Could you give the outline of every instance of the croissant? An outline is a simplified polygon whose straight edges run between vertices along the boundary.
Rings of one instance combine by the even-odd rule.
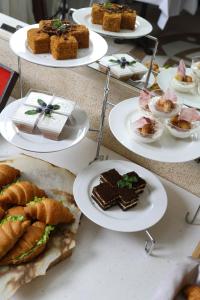
[[[9,184],[16,180],[20,175],[20,171],[8,165],[4,164],[0,164],[0,188]]]
[[[47,224],[56,225],[60,223],[70,223],[74,221],[74,218],[69,209],[66,207],[60,202],[56,200],[47,198],[42,198],[44,199],[40,199],[40,201],[32,202],[28,203],[26,207],[25,208],[25,212],[27,216],[33,218],[31,219],[36,219]]]
[[[50,232],[55,228],[52,226],[46,226],[44,223],[40,222],[36,222],[29,226],[27,230],[17,243],[15,244],[14,248],[9,251],[3,258],[0,262],[0,265],[8,265],[12,264],[16,265],[30,261],[44,251],[47,242],[49,238]]]
[[[17,215],[18,216],[23,216],[26,220],[26,214],[24,210],[24,207],[20,206],[15,206],[17,207],[13,207],[7,210],[7,216],[10,215],[8,216],[13,216]]]
[[[11,216],[13,217],[8,217],[2,220],[0,226],[0,258],[2,258],[15,244],[25,231],[30,224],[30,221],[24,221],[22,216]]]
[[[45,192],[32,183],[27,181],[20,181],[22,182],[17,182],[9,186],[8,188],[4,189],[0,195],[0,204],[3,203],[8,203],[14,205],[22,205],[22,206],[31,201],[36,197],[42,197],[46,196]]]
[[[4,209],[0,207],[0,220],[4,217],[5,213]]]

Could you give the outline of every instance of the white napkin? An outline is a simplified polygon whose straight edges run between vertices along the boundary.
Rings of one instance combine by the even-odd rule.
[[[174,267],[167,275],[165,279],[159,286],[155,293],[154,297],[150,300],[183,300],[179,293],[182,289],[185,286],[189,284],[199,284],[200,280],[200,262],[189,258],[181,262],[176,263]]]

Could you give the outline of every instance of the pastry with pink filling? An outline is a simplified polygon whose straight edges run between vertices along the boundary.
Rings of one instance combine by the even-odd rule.
[[[181,108],[181,104],[178,100],[176,95],[175,94],[172,90],[168,89],[162,96],[156,96],[152,98],[149,104],[149,106],[150,110],[155,117],[168,118],[169,118],[175,115],[179,112]]]
[[[176,137],[181,138],[186,138],[190,136],[200,128],[200,115],[196,109],[194,108],[183,108],[180,113],[175,116],[168,121],[167,126],[168,129],[171,134]]]
[[[147,90],[143,90],[140,92],[139,101],[139,105],[142,111],[148,114],[149,112],[150,114],[149,103],[150,101],[152,96],[150,92]]]
[[[146,117],[143,116],[131,124],[131,130],[133,138],[140,142],[150,143],[155,141],[160,138],[163,132],[164,128],[163,124],[161,123],[157,120],[152,118]]]
[[[176,75],[175,76],[172,80],[172,87],[177,91],[184,93],[192,93],[192,95],[195,91],[196,83],[192,75],[190,75],[186,74],[186,68],[185,64],[183,60],[180,60],[179,66],[178,66]]]

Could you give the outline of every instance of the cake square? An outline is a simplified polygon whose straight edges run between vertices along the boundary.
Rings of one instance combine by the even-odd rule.
[[[122,176],[114,169],[112,169],[110,170],[105,172],[100,175],[100,181],[104,183],[108,183],[110,186],[115,187],[117,186],[117,183],[120,179],[121,181]]]
[[[99,206],[104,210],[105,210],[117,204],[118,199],[119,197],[117,188],[113,188],[110,184],[106,183],[102,183],[97,186],[94,187],[92,191],[92,197]]]
[[[17,110],[14,115],[12,119],[12,120],[18,129],[24,132],[31,133],[32,133],[38,121],[40,115],[39,113],[27,114],[28,111],[31,111],[36,110],[33,107],[29,106],[21,105]]]
[[[29,29],[27,33],[27,37],[28,45],[34,54],[49,53],[50,51],[50,38],[48,34],[41,31],[40,29],[36,28],[31,28],[33,29]]]
[[[123,176],[127,176],[135,178],[134,182],[132,184],[132,189],[136,192],[134,193],[139,194],[143,192],[146,185],[146,181],[137,174],[137,173],[133,171],[128,173],[127,173]]]
[[[43,114],[41,118],[39,120],[37,126],[43,136],[49,139],[58,140],[59,137],[67,121],[68,117],[66,116],[54,113],[50,113],[49,115],[45,114]]]
[[[129,209],[137,205],[138,201],[138,196],[134,190],[126,188],[119,188],[118,193],[119,191],[119,197],[118,204],[124,211]]]
[[[46,105],[46,106],[50,104],[53,99],[53,95],[40,92],[32,90],[31,89],[28,93],[24,102],[24,105],[27,105],[35,107],[40,107],[40,105],[38,101],[38,100],[42,100]]]
[[[51,50],[52,56],[56,59],[61,60],[68,59],[72,59],[77,57],[78,43],[76,39],[73,36],[69,35],[64,35],[60,36],[52,36],[51,39]]]
[[[54,111],[57,112],[55,113],[62,114],[68,116],[70,116],[72,113],[75,107],[76,103],[73,101],[60,97],[54,97],[52,103],[50,104],[54,105],[58,105],[60,107]]]
[[[136,11],[128,9],[122,12],[121,23],[121,29],[133,30],[135,29],[136,17]]]
[[[95,24],[103,25],[103,21],[105,10],[103,6],[104,5],[99,4],[95,3],[97,4],[94,3],[92,7],[92,11],[91,15],[92,19],[92,23]]]
[[[75,37],[78,43],[78,48],[88,48],[89,46],[89,31],[86,26],[82,25],[72,25],[70,33],[73,37]]]
[[[104,14],[103,21],[103,29],[106,31],[118,32],[120,31],[121,21],[121,13],[109,12],[106,11]]]

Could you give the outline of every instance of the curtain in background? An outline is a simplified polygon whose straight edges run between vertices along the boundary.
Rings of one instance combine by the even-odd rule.
[[[32,0],[32,3],[33,13],[36,23],[37,23],[41,20],[46,18],[47,17],[46,2],[47,1],[41,0]]]

